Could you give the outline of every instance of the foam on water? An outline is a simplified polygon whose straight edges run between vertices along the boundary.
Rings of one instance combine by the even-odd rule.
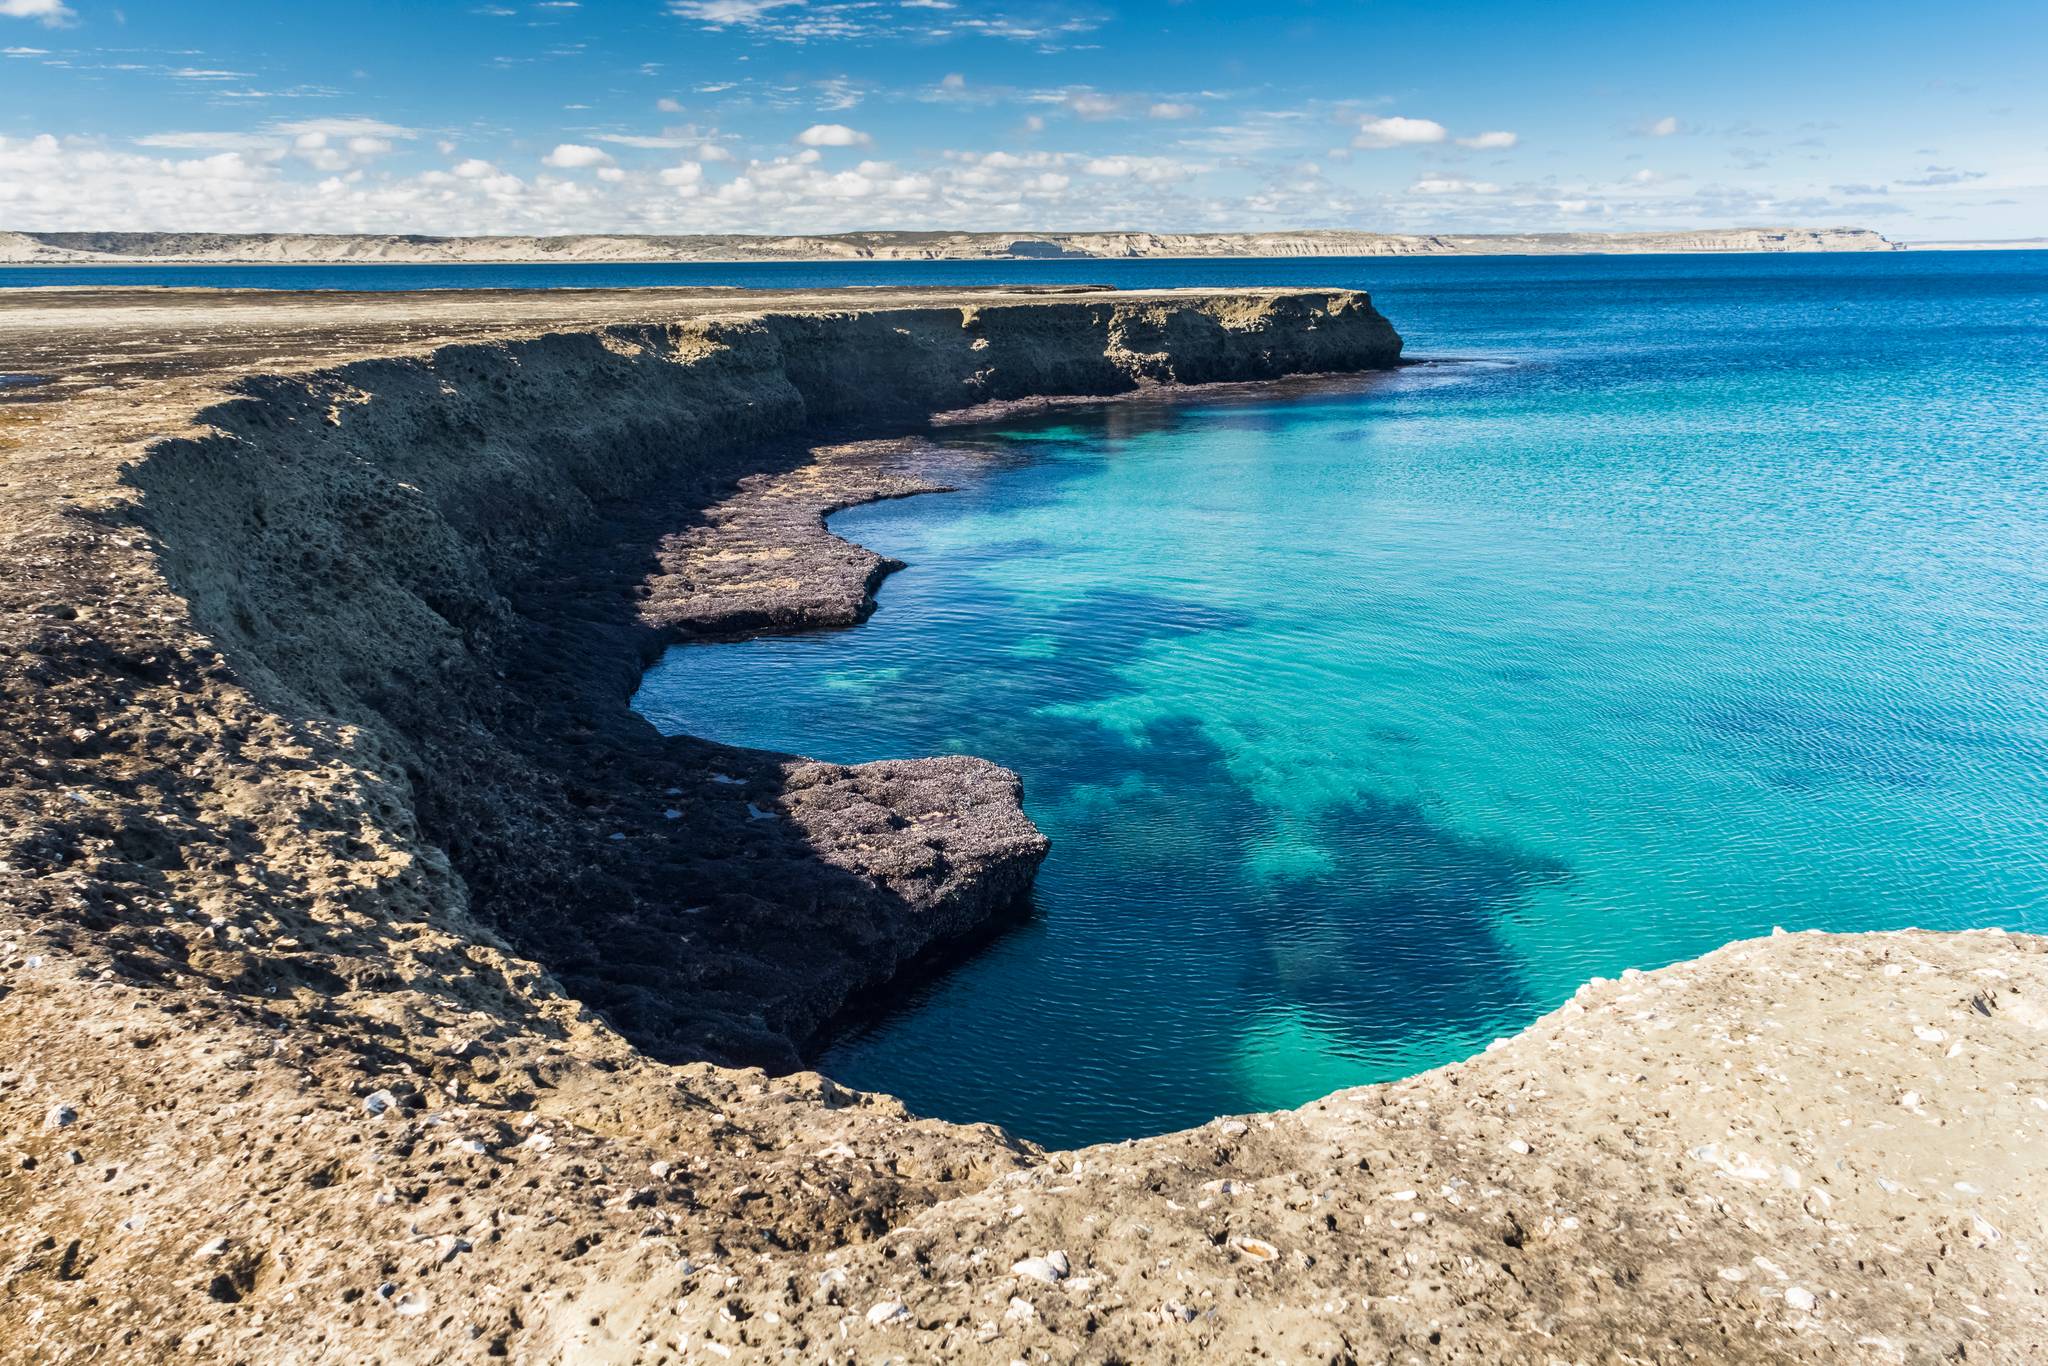
[[[1513,261],[1323,265],[1325,283],[1367,285],[1419,353],[1471,357],[1343,392],[1170,407],[1126,405],[947,437],[985,456],[985,475],[960,493],[859,508],[833,519],[839,533],[907,561],[870,624],[849,632],[670,651],[637,702],[663,727],[845,761],[964,750],[1021,772],[1031,813],[1054,839],[1031,921],[826,1053],[825,1070],[948,1118],[997,1120],[1048,1143],[1120,1137],[1290,1103],[1467,1055],[1560,1002],[1587,976],[1661,964],[1779,925],[2048,928],[2048,329],[2048,256],[2016,253],[1862,258]]]

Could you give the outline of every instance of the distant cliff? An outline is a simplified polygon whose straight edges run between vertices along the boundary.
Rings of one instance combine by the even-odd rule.
[[[0,233],[0,264],[215,263],[310,264],[345,263],[745,262],[754,261],[1218,258],[1350,256],[1740,252],[1883,251],[1904,249],[1873,231],[1859,228],[1742,228],[1648,233],[1427,234],[1410,235],[1334,230],[1257,233],[1060,233],[871,232],[820,236],[691,235],[687,236],[576,235],[544,237],[436,237],[413,235],[70,232]]]

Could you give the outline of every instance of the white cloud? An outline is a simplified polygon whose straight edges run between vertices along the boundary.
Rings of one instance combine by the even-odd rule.
[[[1197,106],[1191,104],[1178,102],[1159,102],[1151,105],[1148,111],[1148,116],[1155,119],[1170,120],[1184,119],[1193,117],[1199,112]]]
[[[1511,131],[1495,130],[1482,132],[1473,136],[1456,139],[1459,145],[1477,150],[1503,150],[1516,146],[1519,141],[1518,135]]]
[[[236,150],[254,153],[269,152],[276,153],[282,150],[280,138],[259,133],[227,132],[179,131],[145,135],[134,139],[137,146],[176,150]]]
[[[869,135],[841,124],[816,124],[807,128],[797,135],[795,141],[807,147],[833,147],[837,148],[872,145],[872,139]]]
[[[1680,131],[1680,124],[1675,116],[1667,116],[1647,124],[1643,130],[1649,137],[1669,137]]]
[[[612,158],[601,149],[581,144],[565,143],[557,146],[542,159],[545,165],[559,169],[578,169],[609,164]]]
[[[1200,172],[1203,168],[1166,157],[1122,155],[1092,158],[1081,167],[1087,175],[1098,177],[1134,180],[1146,184],[1164,184],[1185,180]]]
[[[805,4],[805,0],[676,0],[670,6],[671,12],[713,27],[758,26],[771,11]]]
[[[24,18],[35,19],[50,27],[65,26],[76,22],[77,15],[61,0],[0,0],[0,17]]]
[[[1411,193],[1426,195],[1485,195],[1498,193],[1501,186],[1489,182],[1468,180],[1441,176],[1424,176],[1411,187]]]
[[[465,179],[481,179],[499,175],[498,169],[490,162],[482,159],[471,158],[461,162],[454,167],[452,172],[455,176]]]
[[[356,117],[345,117],[287,121],[271,125],[275,132],[294,136],[317,135],[344,139],[362,137],[385,139],[411,139],[417,135],[415,130],[375,119]]]
[[[1061,102],[1070,112],[1084,119],[1110,118],[1121,110],[1121,102],[1115,98],[1092,90],[1083,89],[1066,93]]]
[[[1448,133],[1443,125],[1432,120],[1389,116],[1364,120],[1352,144],[1358,147],[1379,149],[1440,143],[1446,140]]]
[[[595,137],[599,142],[641,149],[678,149],[690,146],[698,140],[693,136],[673,134],[653,135],[601,134]]]

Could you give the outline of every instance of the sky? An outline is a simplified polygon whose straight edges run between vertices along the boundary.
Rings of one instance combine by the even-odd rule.
[[[1947,3],[1646,5],[1270,0],[483,0],[479,3],[0,0],[0,230],[151,230],[475,233],[812,232],[895,229],[1223,231],[1322,227],[1391,231],[1638,230],[1743,225],[1866,226],[1908,242],[2048,235],[2048,3]]]

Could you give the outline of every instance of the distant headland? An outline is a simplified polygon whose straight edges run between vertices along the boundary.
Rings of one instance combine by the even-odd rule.
[[[748,262],[767,261],[1214,258],[1887,251],[1906,248],[1869,229],[1761,227],[1637,233],[1397,234],[1343,230],[1311,230],[1252,233],[1053,232],[867,232],[825,235],[692,235],[432,236],[401,234],[122,232],[0,232],[0,264],[203,264]]]

